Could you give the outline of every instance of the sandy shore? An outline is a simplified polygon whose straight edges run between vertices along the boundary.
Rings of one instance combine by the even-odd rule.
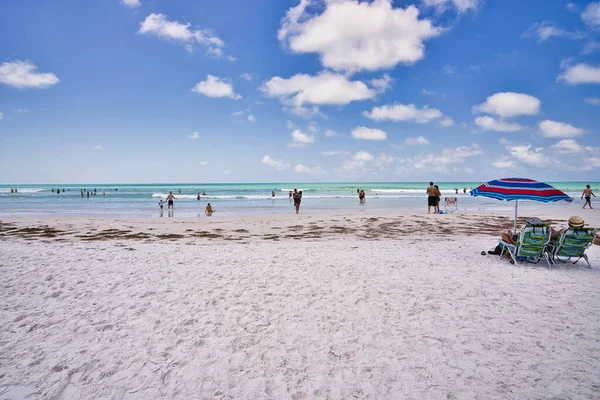
[[[457,213],[453,215],[389,214],[341,214],[285,215],[203,219],[165,218],[10,217],[0,219],[0,399],[179,399],[202,398],[241,399],[402,398],[406,399],[575,398],[600,398],[600,245],[588,249],[593,269],[582,266],[553,268],[537,265],[514,266],[494,256],[479,254],[494,247],[498,231],[512,227],[511,212],[489,214]],[[561,228],[572,212],[567,209],[535,214]],[[600,226],[596,210],[580,213],[590,225]]]

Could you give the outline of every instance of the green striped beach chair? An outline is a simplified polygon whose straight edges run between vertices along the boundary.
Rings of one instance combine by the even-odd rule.
[[[555,243],[548,245],[546,250],[550,261],[554,266],[557,266],[557,261],[574,265],[583,257],[590,269],[591,267],[588,257],[585,253],[586,249],[591,246],[596,235],[596,230],[591,227],[585,227],[577,228],[571,227],[561,232]]]
[[[542,258],[546,260],[549,267],[551,265],[546,254],[546,247],[550,240],[551,230],[549,224],[537,225],[531,225],[527,224],[520,231],[517,238],[516,244],[512,244],[500,239],[502,245],[501,258],[506,250],[510,255],[512,264],[518,264],[518,260],[538,263]]]

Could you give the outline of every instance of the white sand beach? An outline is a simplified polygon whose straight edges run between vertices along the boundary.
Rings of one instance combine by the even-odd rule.
[[[176,218],[2,217],[0,227],[0,399],[495,399],[532,398],[585,399],[600,397],[600,245],[589,248],[591,270],[582,263],[550,269],[544,263],[514,266],[496,256],[479,254],[496,246],[499,231],[512,227],[511,211],[489,214],[457,213],[453,215],[377,214],[340,215],[335,213],[194,219]],[[567,209],[547,210],[535,214],[561,228],[572,213]],[[600,227],[600,215],[596,210],[579,212],[589,225]]]

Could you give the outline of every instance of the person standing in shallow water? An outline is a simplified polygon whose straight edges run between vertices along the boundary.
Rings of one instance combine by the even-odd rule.
[[[585,208],[587,204],[591,210],[592,209],[594,208],[591,206],[591,196],[592,196],[596,197],[591,188],[589,184],[588,184],[584,190],[581,197],[583,199],[585,195],[585,203],[583,207],[584,208]]]
[[[428,214],[430,214],[431,208],[432,207],[434,207],[434,214],[437,204],[437,200],[436,189],[433,182],[430,182],[429,186],[426,190],[426,192],[428,196]]]
[[[168,196],[167,194],[166,202],[167,200],[168,209],[172,209],[174,207],[174,203],[173,200],[176,199],[177,199],[173,194],[171,190]]]
[[[301,200],[300,195],[296,189],[294,189],[293,196],[294,205],[297,215],[299,212],[300,202]]]

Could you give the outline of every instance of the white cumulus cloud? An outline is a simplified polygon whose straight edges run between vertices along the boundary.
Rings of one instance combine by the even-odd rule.
[[[3,114],[4,113],[0,112],[0,120],[4,119],[3,118]]]
[[[329,129],[325,131],[325,136],[328,137],[333,137],[338,135],[337,132],[336,132],[332,130]]]
[[[351,133],[352,137],[356,139],[367,140],[383,140],[387,139],[387,133],[379,129],[370,128],[359,126],[354,129]]]
[[[487,131],[510,132],[518,131],[522,129],[521,125],[515,123],[511,123],[498,120],[492,117],[485,116],[475,118],[474,123],[478,126]]]
[[[547,21],[544,21],[540,23],[535,23],[528,28],[523,34],[522,37],[538,37],[538,42],[542,42],[546,41],[552,37],[561,37],[571,39],[582,39],[587,36],[581,32],[577,31],[573,32],[566,31],[553,25]]]
[[[200,138],[200,136],[198,132],[193,132],[193,133],[189,135],[189,138],[193,140],[196,140]]]
[[[247,120],[250,122],[255,122],[256,120],[255,116],[251,114],[252,115],[248,115]]]
[[[132,8],[136,8],[140,6],[141,5],[140,0],[122,0],[121,3],[127,7]]]
[[[452,6],[454,6],[459,13],[464,13],[470,10],[476,10],[478,6],[481,2],[480,0],[423,0],[423,4],[426,6],[435,8],[437,12],[441,14]]]
[[[58,77],[52,73],[40,73],[36,71],[37,67],[32,62],[27,60],[28,61],[21,61],[7,62],[0,64],[0,83],[19,88],[47,88],[58,83],[59,81]]]
[[[569,154],[585,152],[586,148],[582,146],[572,139],[565,139],[558,142],[554,145],[551,147],[555,149],[559,152]]]
[[[327,72],[322,72],[315,76],[304,74],[297,74],[288,79],[282,78],[278,76],[272,78],[261,86],[260,90],[268,96],[280,98],[284,103],[299,107],[305,104],[322,105],[345,105],[353,101],[365,100],[374,98],[376,94],[375,90],[371,89],[363,81],[351,81],[346,76]]]
[[[323,151],[321,154],[324,156],[344,155],[349,153],[347,151],[339,150],[336,150],[332,151]]]
[[[359,151],[353,156],[353,160],[355,161],[362,162],[366,162],[374,160],[374,156],[369,153],[365,151]]]
[[[305,173],[313,175],[324,175],[328,173],[319,166],[315,167],[310,167],[306,165],[302,164],[298,164],[294,167],[294,171],[300,173]]]
[[[488,97],[484,103],[473,107],[473,113],[485,113],[494,114],[499,116],[509,118],[524,115],[537,115],[540,111],[541,101],[537,98],[523,93],[505,92],[499,92]]]
[[[298,5],[289,9],[282,21],[281,27],[278,32],[278,39],[285,44],[294,53],[318,53],[323,66],[339,71],[355,72],[365,70],[373,71],[392,68],[400,63],[410,65],[422,59],[425,54],[424,41],[442,34],[443,29],[435,27],[429,19],[419,19],[419,10],[414,6],[409,6],[404,9],[393,7],[392,0],[379,0],[371,2],[352,0],[327,0],[318,3],[319,7],[312,8],[323,12],[319,14],[310,14],[306,9],[315,3],[308,0],[301,0]]]
[[[507,157],[502,157],[494,162],[493,164],[496,168],[503,169],[512,169],[516,167],[516,163],[514,161]]]
[[[265,164],[275,169],[280,170],[284,170],[290,167],[290,165],[283,162],[284,161],[274,159],[268,155],[266,155],[262,158],[261,163]]]
[[[509,145],[505,146],[511,156],[518,160],[530,165],[538,167],[544,167],[550,164],[550,158],[543,153],[543,148],[537,148],[533,150],[529,150],[533,147],[530,144],[526,143],[525,144]]]
[[[305,145],[310,144],[315,142],[315,140],[314,136],[311,136],[305,133],[298,129],[295,129],[291,134],[292,139],[294,145]]]
[[[542,135],[542,136],[550,138],[571,138],[580,136],[584,134],[584,130],[573,126],[569,124],[550,120],[546,120],[539,122],[538,127]]]
[[[192,52],[196,43],[206,46],[208,53],[218,57],[223,57],[225,56],[221,48],[226,45],[221,39],[214,35],[210,29],[202,29],[190,30],[191,23],[182,23],[175,21],[171,21],[163,14],[152,13],[145,18],[140,24],[139,33],[147,35],[152,35],[163,39],[181,43],[185,45],[187,51]]]
[[[430,144],[429,140],[422,136],[418,136],[420,137],[408,137],[405,141],[405,143],[411,146],[422,145],[426,145]]]
[[[581,16],[583,21],[590,27],[594,29],[600,28],[600,2],[590,2],[584,11]]]
[[[416,108],[414,104],[402,105],[404,104],[395,104],[393,105],[386,105],[372,108],[371,112],[365,111],[361,114],[367,118],[378,121],[386,120],[397,121],[404,121],[420,123],[427,123],[434,119],[440,118],[444,115],[440,111],[434,108],[429,108],[426,106],[420,109]]]
[[[207,80],[199,82],[190,90],[202,94],[208,97],[217,98],[226,97],[238,100],[243,97],[236,93],[235,94],[232,84],[227,80],[211,75],[207,75]]]
[[[389,89],[394,81],[388,74],[384,74],[382,77],[373,79],[370,82],[372,87],[379,93],[383,93]]]
[[[582,63],[568,68],[559,75],[558,80],[562,80],[570,84],[575,85],[577,84],[600,83],[600,67],[590,65],[585,63]]]

